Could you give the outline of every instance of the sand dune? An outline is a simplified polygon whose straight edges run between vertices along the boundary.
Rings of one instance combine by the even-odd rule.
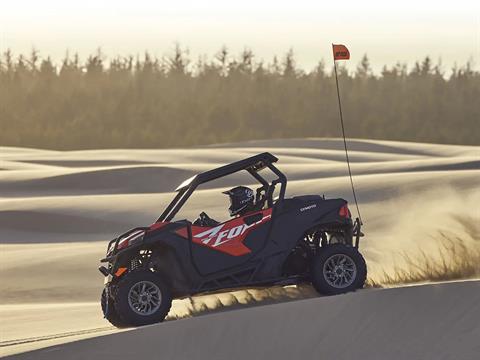
[[[441,359],[472,360],[478,358],[480,331],[480,282],[476,281],[381,290],[365,290],[352,294],[312,299],[251,308],[149,326],[129,331],[96,337],[13,356],[9,359],[63,359],[123,359],[146,358],[185,359],[321,359],[325,358],[348,359]]]
[[[191,149],[58,151],[0,147],[0,239],[1,253],[0,314],[6,325],[1,334],[2,340],[56,334],[55,329],[43,325],[41,305],[62,304],[75,308],[76,304],[96,304],[102,285],[102,278],[96,269],[109,239],[131,227],[151,224],[172,197],[172,191],[180,182],[198,172],[268,150],[280,158],[278,165],[288,176],[287,195],[320,194],[352,200],[344,156],[342,140],[336,139],[291,139],[215,145]],[[468,246],[480,246],[480,147],[359,140],[349,141],[353,172],[367,235],[361,245],[367,260],[371,276],[376,276],[400,263],[399,252],[415,253],[420,248],[435,256],[438,244],[437,233],[442,231],[461,237]],[[217,219],[227,218],[227,199],[220,192],[227,186],[252,184],[246,173],[208,184],[192,197],[187,207],[178,217],[193,219],[204,210]],[[68,324],[62,331],[86,330],[109,326],[99,317],[98,309],[90,305],[81,305],[83,322]],[[188,304],[178,303],[175,311],[181,315],[189,312]],[[18,313],[19,306],[33,306],[25,316]]]

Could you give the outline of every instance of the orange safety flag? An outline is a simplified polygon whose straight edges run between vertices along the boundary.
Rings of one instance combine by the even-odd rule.
[[[350,58],[350,54],[349,51],[346,46],[339,44],[337,45],[332,43],[334,60],[347,60]]]

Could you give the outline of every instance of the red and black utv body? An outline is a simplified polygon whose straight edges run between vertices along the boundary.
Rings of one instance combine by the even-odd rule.
[[[100,261],[108,264],[99,268],[106,279],[106,285],[102,297],[102,307],[105,315],[115,326],[136,326],[162,321],[168,313],[173,299],[219,290],[242,287],[297,284],[303,282],[311,282],[320,293],[330,295],[351,291],[363,287],[366,276],[366,265],[358,249],[361,233],[359,219],[353,222],[346,201],[342,199],[330,199],[317,195],[308,195],[285,198],[287,179],[273,164],[279,159],[269,153],[262,153],[252,157],[201,173],[187,180],[176,189],[177,194],[155,223],[148,227],[135,228],[110,241],[105,258]],[[214,226],[195,226],[189,220],[171,221],[199,185],[241,171],[247,171],[259,184],[256,194],[254,210],[240,217],[236,217]],[[259,171],[266,169],[276,175],[273,181],[267,182]],[[274,200],[274,192],[279,194]]]

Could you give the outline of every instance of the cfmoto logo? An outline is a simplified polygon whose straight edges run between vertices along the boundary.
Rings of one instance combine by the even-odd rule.
[[[313,204],[302,208],[300,208],[300,212],[303,212],[311,209],[316,208],[317,205],[315,204]]]

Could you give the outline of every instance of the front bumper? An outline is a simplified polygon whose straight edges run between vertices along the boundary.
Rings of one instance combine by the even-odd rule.
[[[113,274],[110,273],[108,269],[104,266],[101,266],[98,268],[100,272],[101,272],[104,277],[104,285],[108,285],[112,280],[113,278]]]
[[[110,275],[110,273],[106,267],[104,266],[100,266],[98,269],[105,277],[109,275]]]

